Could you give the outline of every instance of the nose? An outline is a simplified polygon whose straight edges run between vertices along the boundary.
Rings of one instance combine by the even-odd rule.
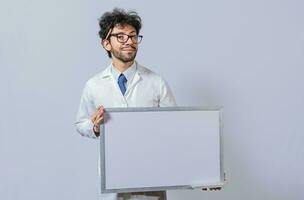
[[[132,37],[129,36],[126,42],[126,44],[137,44],[133,41]]]

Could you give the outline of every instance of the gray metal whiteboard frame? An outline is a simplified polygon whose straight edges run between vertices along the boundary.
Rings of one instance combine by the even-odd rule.
[[[106,189],[105,186],[106,182],[105,169],[105,134],[100,135],[100,158],[101,164],[100,162],[101,188],[101,193],[112,193],[133,192],[156,191],[167,190],[184,189],[207,188],[222,187],[224,183],[225,179],[223,159],[223,107],[217,107],[139,107],[111,108],[104,109],[106,110],[105,119],[106,122],[107,113],[114,112],[150,112],[173,111],[219,111],[219,122],[220,126],[219,128],[220,160],[220,181],[218,184],[206,185],[194,185],[172,186],[154,187],[134,188],[112,189]],[[105,127],[103,123],[100,127],[102,133],[105,133]]]

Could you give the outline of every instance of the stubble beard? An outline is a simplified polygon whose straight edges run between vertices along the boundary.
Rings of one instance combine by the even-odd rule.
[[[114,57],[123,62],[126,63],[133,61],[134,61],[135,58],[137,53],[137,49],[133,52],[129,54],[127,53],[122,52],[124,51],[118,51],[114,49],[112,49],[111,53],[112,53]]]

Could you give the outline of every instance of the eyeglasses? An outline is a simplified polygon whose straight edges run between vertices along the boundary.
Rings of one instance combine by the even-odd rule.
[[[126,43],[129,39],[130,37],[132,41],[134,43],[135,43],[139,44],[142,40],[143,36],[141,35],[129,35],[122,33],[117,33],[115,34],[110,34],[110,36],[112,36],[116,37],[118,42],[121,43]]]

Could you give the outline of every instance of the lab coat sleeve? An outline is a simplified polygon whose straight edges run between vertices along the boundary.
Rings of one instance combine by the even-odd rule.
[[[90,137],[88,138],[93,138],[98,139],[93,131],[93,127],[94,125],[92,121],[91,120],[91,116],[96,109],[93,103],[90,99],[90,88],[88,84],[89,83],[87,83],[83,91],[80,102],[79,108],[76,119],[75,125],[78,132],[83,136]]]
[[[175,99],[168,84],[167,83],[164,79],[160,78],[160,94],[159,103],[159,107],[168,107],[177,106]]]

